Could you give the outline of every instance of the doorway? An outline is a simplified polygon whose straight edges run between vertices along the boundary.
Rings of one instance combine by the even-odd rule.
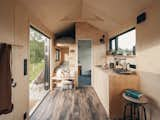
[[[91,53],[92,49],[92,41],[90,40],[78,40],[78,85],[79,87],[90,86],[91,84],[91,63],[92,51]]]
[[[29,70],[29,105],[30,117],[32,114],[39,105],[41,102],[45,97],[48,93],[49,92],[50,80],[49,76],[50,71],[49,66],[49,38],[44,34],[39,31],[35,28],[31,26],[30,29],[30,39],[29,43],[30,53]]]

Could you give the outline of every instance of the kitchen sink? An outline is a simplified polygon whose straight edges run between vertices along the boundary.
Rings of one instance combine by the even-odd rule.
[[[120,69],[114,69],[113,71],[119,74],[133,74],[134,72],[128,70]]]

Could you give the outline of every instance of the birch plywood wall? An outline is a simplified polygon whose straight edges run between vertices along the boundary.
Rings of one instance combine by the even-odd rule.
[[[159,95],[160,87],[160,63],[159,65],[160,57],[160,53],[159,55],[160,47],[160,13],[159,15],[160,7],[160,1],[155,1],[153,5],[151,5],[147,10],[146,8],[147,18],[146,22],[136,26],[137,32],[137,55],[136,59],[137,61],[138,67],[137,67],[140,73],[141,80],[140,85],[141,83],[141,89],[145,94],[151,98],[150,104],[148,107],[148,119],[157,120],[159,120],[160,116],[160,99]]]
[[[38,28],[40,28],[40,30],[45,31],[50,38],[51,36],[51,32],[48,31],[36,18],[32,16],[32,15],[24,5],[19,2],[16,1],[14,4],[15,4],[15,11],[13,11],[13,16],[15,16],[15,20],[11,21],[14,23],[14,29],[13,34],[14,32],[14,39],[13,37],[14,43],[10,42],[10,44],[14,44],[12,46],[12,74],[14,79],[17,84],[17,86],[16,87],[12,89],[12,101],[14,105],[14,108],[12,113],[3,115],[0,116],[0,120],[23,120],[23,116],[25,112],[29,113],[29,79],[28,75],[26,76],[23,75],[23,65],[24,59],[27,59],[29,63],[29,27],[31,23]],[[9,8],[4,8],[7,9]]]

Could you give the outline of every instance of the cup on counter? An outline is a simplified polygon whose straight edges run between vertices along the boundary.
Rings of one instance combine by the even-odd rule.
[[[115,64],[114,63],[110,63],[110,65],[109,63],[110,69],[114,69],[115,68]]]

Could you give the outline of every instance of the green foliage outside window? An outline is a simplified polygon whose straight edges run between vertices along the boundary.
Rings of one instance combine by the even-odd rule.
[[[31,40],[30,43],[30,60],[31,64],[36,63],[37,63],[41,62],[44,58],[44,42],[42,42],[35,40]]]

